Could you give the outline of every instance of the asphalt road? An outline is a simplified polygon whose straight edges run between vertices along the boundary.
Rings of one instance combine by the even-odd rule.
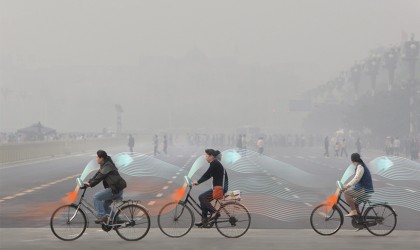
[[[89,239],[100,241],[103,246],[117,246],[133,244],[141,244],[145,246],[169,246],[173,249],[192,249],[191,245],[205,249],[216,249],[229,246],[229,249],[256,249],[259,244],[261,249],[271,249],[279,246],[284,249],[315,249],[318,244],[322,249],[354,247],[354,242],[363,246],[372,241],[376,243],[371,249],[399,249],[417,249],[411,247],[419,246],[420,212],[401,206],[393,206],[398,215],[398,224],[396,229],[390,236],[379,238],[371,236],[366,230],[354,234],[349,222],[345,221],[342,230],[333,237],[320,237],[310,229],[309,218],[310,212],[316,203],[307,205],[302,216],[287,220],[281,220],[256,212],[251,206],[252,219],[251,230],[243,238],[236,240],[225,239],[213,229],[205,233],[199,230],[195,230],[185,238],[177,240],[167,239],[156,227],[156,216],[159,210],[167,201],[171,193],[179,187],[179,183],[155,178],[146,178],[138,185],[130,186],[126,193],[139,193],[139,198],[152,214],[152,230],[146,238],[138,243],[130,243],[122,241],[115,235],[110,237],[91,222],[90,233],[74,243],[63,243],[54,238],[49,229],[49,219],[55,208],[62,204],[61,199],[75,187],[75,178],[81,174],[87,162],[95,158],[95,151],[86,153],[19,163],[9,164],[0,166],[0,209],[1,249],[18,249],[31,243],[40,249],[49,249],[54,247],[55,242],[61,242],[64,249],[68,247],[95,246]],[[301,170],[324,177],[326,183],[331,183],[331,191],[335,189],[334,182],[339,178],[350,163],[349,158],[323,158],[321,148],[267,148],[265,154],[277,160],[297,167]],[[177,173],[181,176],[187,173],[197,157],[203,154],[205,146],[174,146],[169,148],[169,156],[160,155],[156,158],[180,168]],[[393,185],[406,187],[406,190],[418,190],[420,183],[411,181],[391,181],[375,176],[375,186]],[[149,145],[137,145],[135,149],[139,152],[150,154],[153,148]],[[371,151],[364,155],[365,162],[372,159],[381,153]],[[124,146],[108,149],[110,155],[127,150]],[[90,191],[89,197],[103,187],[99,185]],[[196,198],[203,189],[197,188],[193,193]],[[414,199],[418,199],[418,194],[407,191]],[[213,241],[215,238],[219,239],[215,248]],[[230,180],[235,180],[236,175],[232,175]],[[227,147],[219,147],[223,150]],[[203,248],[203,244],[209,248]]]

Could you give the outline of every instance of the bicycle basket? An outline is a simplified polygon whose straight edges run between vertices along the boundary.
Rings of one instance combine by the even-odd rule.
[[[235,190],[233,191],[229,191],[224,194],[224,200],[241,200],[241,191],[239,190]]]

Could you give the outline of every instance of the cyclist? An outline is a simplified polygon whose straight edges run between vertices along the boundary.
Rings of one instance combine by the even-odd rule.
[[[345,198],[351,209],[351,211],[346,216],[350,217],[353,216],[358,215],[358,209],[357,198],[361,198],[365,197],[374,192],[373,186],[372,179],[369,169],[363,161],[358,153],[353,153],[351,156],[352,163],[355,167],[355,175],[351,181],[344,185],[344,192]]]
[[[107,215],[111,213],[110,205],[112,204],[113,200],[122,199],[123,189],[127,186],[126,182],[120,175],[115,165],[110,156],[108,156],[106,152],[102,150],[98,150],[96,160],[100,167],[98,171],[88,182],[84,183],[86,187],[88,186],[93,187],[102,181],[104,186],[105,190],[97,192],[93,197],[94,203],[95,208],[98,213],[97,220],[94,222],[98,224],[108,220]]]
[[[206,181],[212,177],[213,179],[213,187],[218,186],[223,186],[223,193],[226,193],[228,189],[228,177],[226,171],[223,166],[220,162],[221,158],[221,154],[220,151],[212,149],[205,149],[205,158],[210,165],[207,170],[199,180],[194,180],[192,185],[198,185]],[[202,210],[202,222],[194,224],[200,228],[208,222],[208,221],[217,219],[221,214],[215,213],[215,209],[210,202],[213,200],[213,188],[207,191],[206,191],[199,196],[200,206]],[[207,220],[209,212],[211,217]]]

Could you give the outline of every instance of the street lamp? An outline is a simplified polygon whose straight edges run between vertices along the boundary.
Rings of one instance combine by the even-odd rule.
[[[373,97],[375,95],[376,87],[376,78],[378,73],[380,61],[380,56],[377,54],[372,54],[370,58],[366,61],[365,65],[365,69],[371,79],[371,93]]]
[[[384,58],[384,65],[383,65],[388,71],[388,76],[389,82],[388,87],[388,91],[391,91],[394,84],[395,78],[395,71],[397,66],[398,56],[398,50],[396,47],[392,47],[389,51],[385,53]]]
[[[361,78],[361,65],[357,64],[356,64],[351,68],[350,73],[350,79],[353,83],[354,84],[355,96],[355,100],[357,100],[358,99],[359,85]]]
[[[405,42],[404,47],[404,59],[408,62],[409,70],[409,77],[408,81],[410,96],[410,136],[414,138],[417,134],[417,119],[416,114],[418,111],[416,110],[417,104],[416,106],[417,100],[416,101],[417,87],[417,82],[415,78],[415,67],[419,52],[419,45],[420,47],[419,41],[414,41],[414,36],[413,34],[410,41]]]

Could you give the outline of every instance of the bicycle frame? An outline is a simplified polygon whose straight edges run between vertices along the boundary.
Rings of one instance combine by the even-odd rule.
[[[341,196],[343,192],[340,191],[337,202],[337,207],[339,207],[345,211],[347,213],[349,213],[351,211],[350,206]],[[360,215],[362,215],[365,210],[366,206],[366,203],[369,203],[367,202],[363,202],[363,205],[361,211],[357,205],[357,209]],[[347,208],[342,204],[344,203],[347,207]],[[347,209],[348,207],[348,211]]]
[[[187,205],[188,204],[199,214],[201,215],[202,211],[202,209],[201,207],[194,198],[190,195],[192,188],[192,186],[189,186],[189,189],[186,196],[184,200],[179,201],[180,204],[184,206],[183,207]],[[217,211],[218,209],[216,208],[218,204],[219,209],[221,205],[221,204],[219,200],[216,200],[214,206]],[[183,210],[180,214],[181,216],[182,214]]]
[[[95,210],[91,204],[84,198],[87,188],[83,188],[83,191],[77,204],[74,204],[78,207],[77,208],[74,215],[70,218],[70,221],[72,221],[75,217],[76,216],[78,211],[83,209],[82,208],[82,207],[86,208],[95,218],[97,218]],[[113,222],[117,211],[115,211],[115,205],[114,203],[111,214],[112,216],[105,224],[106,226],[110,226],[111,227],[124,225],[124,223],[117,224],[113,224],[109,222]],[[120,207],[122,206],[117,206],[117,210],[120,210]]]

